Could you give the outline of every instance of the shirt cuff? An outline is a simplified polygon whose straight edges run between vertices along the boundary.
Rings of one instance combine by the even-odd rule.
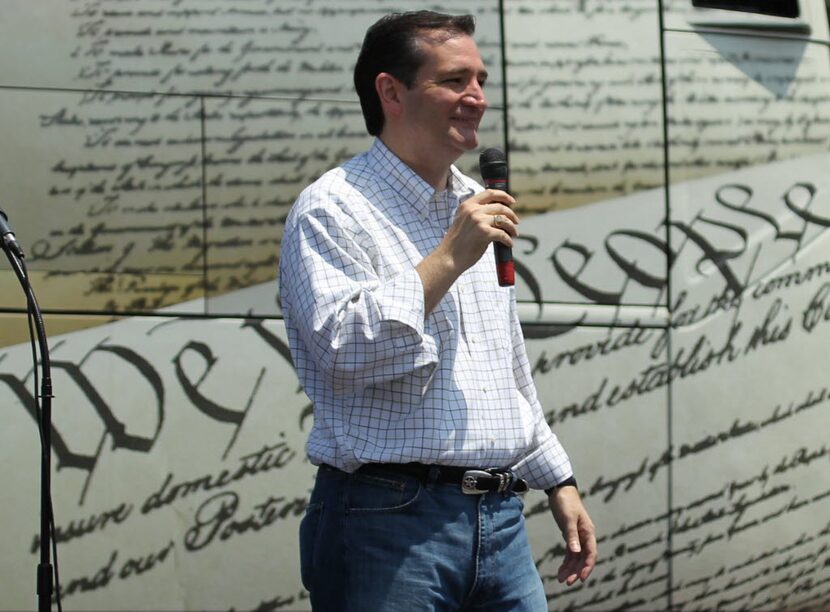
[[[551,432],[542,445],[515,466],[514,471],[517,475],[525,479],[530,487],[543,490],[551,488],[574,475],[570,460],[567,454],[556,436]]]
[[[414,268],[401,274],[385,284],[376,294],[377,302],[383,319],[400,322],[416,331],[419,335],[424,336],[425,314],[424,289],[420,276]]]

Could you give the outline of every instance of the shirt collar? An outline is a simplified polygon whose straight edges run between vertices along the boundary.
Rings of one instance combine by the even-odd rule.
[[[376,138],[369,152],[370,163],[375,173],[401,195],[404,200],[413,204],[420,214],[425,217],[429,214],[429,203],[437,192],[433,187],[396,156],[380,139]],[[454,165],[450,167],[447,190],[451,192],[460,200],[464,199],[473,193],[473,189],[464,181],[464,176]]]

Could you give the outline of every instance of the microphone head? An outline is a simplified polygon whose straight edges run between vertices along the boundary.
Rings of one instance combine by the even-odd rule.
[[[508,168],[505,154],[501,149],[493,147],[485,150],[480,154],[479,161],[480,171],[484,181],[501,179],[506,180],[508,177]]]

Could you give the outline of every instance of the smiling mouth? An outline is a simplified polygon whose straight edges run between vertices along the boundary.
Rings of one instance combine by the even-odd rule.
[[[454,117],[453,121],[475,128],[477,128],[480,122],[480,118],[474,118]]]

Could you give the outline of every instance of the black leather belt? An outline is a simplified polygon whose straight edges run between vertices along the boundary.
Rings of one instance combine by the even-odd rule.
[[[397,464],[391,463],[369,463],[356,470],[360,473],[371,473],[375,474],[388,473],[400,474],[414,477],[425,483],[440,483],[460,485],[462,492],[466,494],[479,494],[489,492],[505,492],[524,493],[529,489],[525,480],[514,475],[511,471],[498,468],[485,469],[449,466],[431,465],[416,463]]]

